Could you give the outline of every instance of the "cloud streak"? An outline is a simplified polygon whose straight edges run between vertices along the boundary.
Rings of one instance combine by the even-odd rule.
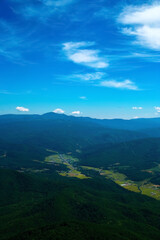
[[[46,48],[46,45],[39,39],[37,40],[32,38],[34,34],[34,30],[31,31],[31,29],[25,26],[20,25],[17,21],[13,22],[11,22],[7,20],[0,19],[0,31],[1,35],[0,42],[0,56],[4,57],[7,60],[13,63],[19,64],[32,63],[33,63],[33,59],[29,60],[28,56],[29,56],[30,53],[37,52],[44,52]]]
[[[12,24],[3,20],[0,20],[0,28],[1,36],[3,36],[0,40],[0,55],[11,61],[20,61],[22,58],[22,51],[23,45],[22,43],[23,41],[19,35],[18,29]]]
[[[133,110],[142,110],[144,108],[140,107],[132,107]]]
[[[72,4],[75,0],[42,0],[34,1],[30,0],[23,2],[25,1],[19,0],[11,0],[9,1],[13,2],[17,4],[16,10],[14,7],[13,10],[14,12],[21,15],[26,19],[34,19],[38,21],[40,21],[44,23],[58,11],[64,11],[65,7],[68,5]]]
[[[99,80],[103,78],[104,75],[105,77],[105,73],[103,72],[94,72],[92,73],[79,74],[75,74],[71,75],[71,78],[80,79],[78,80],[87,81],[92,81]]]
[[[104,87],[112,88],[123,89],[134,90],[138,90],[138,88],[135,84],[135,83],[129,80],[119,81],[114,80],[110,80],[108,81],[102,81],[99,85],[99,86]]]

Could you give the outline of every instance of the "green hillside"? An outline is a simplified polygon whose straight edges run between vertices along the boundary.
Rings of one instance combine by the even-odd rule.
[[[1,180],[1,195],[5,201],[1,201],[0,208],[1,212],[0,221],[0,239],[4,240],[27,239],[68,239],[118,239],[159,239],[160,229],[159,231],[160,202],[122,189],[109,180],[105,180],[99,176],[95,179],[78,180],[55,176],[53,180],[48,180],[44,177],[38,177],[1,169],[0,172]]]
[[[109,147],[105,145],[102,145],[97,148],[95,147],[89,150],[81,156],[81,165],[87,165],[93,167],[100,167],[104,168],[113,167],[113,166],[123,173],[125,172],[127,176],[134,180],[139,180],[145,178],[149,173],[142,172],[142,170],[147,170],[157,166],[160,162],[160,139],[156,138],[155,139],[146,139],[131,141],[113,145],[113,146]]]

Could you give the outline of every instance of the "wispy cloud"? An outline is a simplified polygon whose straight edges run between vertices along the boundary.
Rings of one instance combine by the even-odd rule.
[[[155,106],[154,109],[158,112],[156,113],[160,113],[160,107]]]
[[[127,59],[127,57],[130,58],[139,58],[139,59],[141,58],[145,60],[146,61],[156,62],[160,62],[160,58],[159,60],[160,55],[157,53],[158,54],[153,53],[153,50],[151,54],[151,52],[145,53],[147,52],[140,52],[142,53],[136,52],[132,53],[130,56],[126,56]]]
[[[68,5],[72,3],[77,0],[40,0],[36,1],[30,0],[24,2],[23,0],[9,0],[16,3],[17,3],[16,10],[14,7],[13,10],[14,12],[23,16],[24,18],[29,19],[36,19],[37,21],[46,22],[55,12],[60,11],[64,11],[64,8]]]
[[[0,94],[3,94],[8,95],[13,94],[7,90],[0,90]]]
[[[31,28],[26,25],[21,25],[18,21],[14,21],[12,22],[7,19],[7,20],[0,19],[0,32],[1,36],[0,41],[0,56],[4,57],[7,60],[13,63],[23,65],[29,63],[29,64],[33,64],[40,60],[33,57],[33,52],[36,57],[36,53],[41,54],[42,58],[50,56],[50,52],[54,47],[52,42],[51,44],[50,38],[43,42],[43,36],[35,37],[35,33],[36,34],[40,33],[40,31],[37,31],[37,27],[33,26],[32,30]]]
[[[2,56],[7,60],[14,63],[21,64],[29,63],[33,63],[33,60],[31,60],[27,59],[27,54],[38,50],[44,51],[44,43],[41,44],[39,38],[38,41],[32,38],[32,36],[33,32],[25,26],[21,26],[18,22],[11,22],[7,20],[0,19],[0,31],[1,35],[0,42],[0,56]]]
[[[12,24],[3,20],[0,20],[0,28],[1,36],[2,36],[0,40],[0,55],[12,61],[19,61],[22,59],[22,55],[23,41],[19,36],[19,33],[17,28]]]
[[[21,107],[17,106],[16,109],[17,110],[21,112],[29,112],[29,109],[24,107]]]
[[[84,81],[82,80],[87,81],[91,81],[103,79],[101,78],[106,75],[105,74],[104,72],[94,72],[92,73],[79,74],[75,74],[71,75],[71,79],[72,78],[78,79]]]
[[[107,79],[107,74],[104,72],[93,72],[91,73],[76,74],[68,75],[63,75],[58,79],[65,79],[70,81],[73,83],[86,84],[89,86],[98,86],[112,88],[122,89],[137,90],[137,91],[140,90],[136,84],[132,81],[128,79],[124,80],[125,81],[120,81]],[[86,97],[85,96],[81,96],[80,99],[86,99]]]
[[[54,113],[63,114],[65,111],[62,109],[58,108],[53,111]]]
[[[138,44],[144,47],[154,50],[160,50],[160,3],[156,3],[151,5],[133,6],[129,6],[124,9],[120,15],[118,19],[118,21],[122,24],[127,26],[123,28],[122,32],[127,35],[131,36],[135,38],[134,43]]]
[[[129,80],[125,80],[120,82],[121,81],[112,80],[108,80],[110,81],[104,81],[100,82],[99,86],[111,88],[124,89],[134,90],[138,90],[138,88],[135,83]]]
[[[140,107],[132,107],[133,110],[142,110],[144,108]]]
[[[85,66],[93,68],[102,69],[108,67],[109,64],[108,63],[104,56],[101,56],[101,54],[100,50],[94,49],[89,48],[95,44],[92,42],[68,42],[63,44],[63,50],[68,59],[73,62],[77,64],[85,65]]]
[[[80,99],[85,100],[88,98],[85,96],[81,96]]]

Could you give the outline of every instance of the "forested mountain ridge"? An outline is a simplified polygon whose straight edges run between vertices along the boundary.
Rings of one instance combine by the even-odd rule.
[[[121,130],[114,129],[103,126],[89,118],[83,118],[75,117],[52,113],[41,115],[6,115],[0,116],[0,139],[8,143],[25,144],[35,146],[39,146],[47,148],[55,148],[55,150],[69,151],[73,151],[80,150],[85,147],[91,146],[104,143],[113,144],[118,142],[122,142],[147,137],[146,133],[140,133],[135,131]]]

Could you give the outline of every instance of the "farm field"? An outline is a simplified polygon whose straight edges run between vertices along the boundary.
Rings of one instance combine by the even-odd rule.
[[[45,162],[49,163],[47,164],[65,165],[66,167],[66,171],[58,171],[59,175],[69,177],[75,177],[81,179],[89,178],[80,172],[77,165],[76,164],[78,161],[78,159],[73,157],[70,155],[56,153],[56,154],[50,156],[45,158]]]
[[[83,166],[81,167],[87,170],[91,170],[99,172],[99,174],[107,178],[108,179],[110,179],[122,187],[130,191],[137,192],[154,198],[158,200],[160,200],[160,186],[153,184],[150,181],[150,179],[146,179],[145,181],[141,181],[137,182],[138,181],[133,181],[127,178],[127,176],[112,169],[106,170],[98,168],[91,167],[85,166]]]

